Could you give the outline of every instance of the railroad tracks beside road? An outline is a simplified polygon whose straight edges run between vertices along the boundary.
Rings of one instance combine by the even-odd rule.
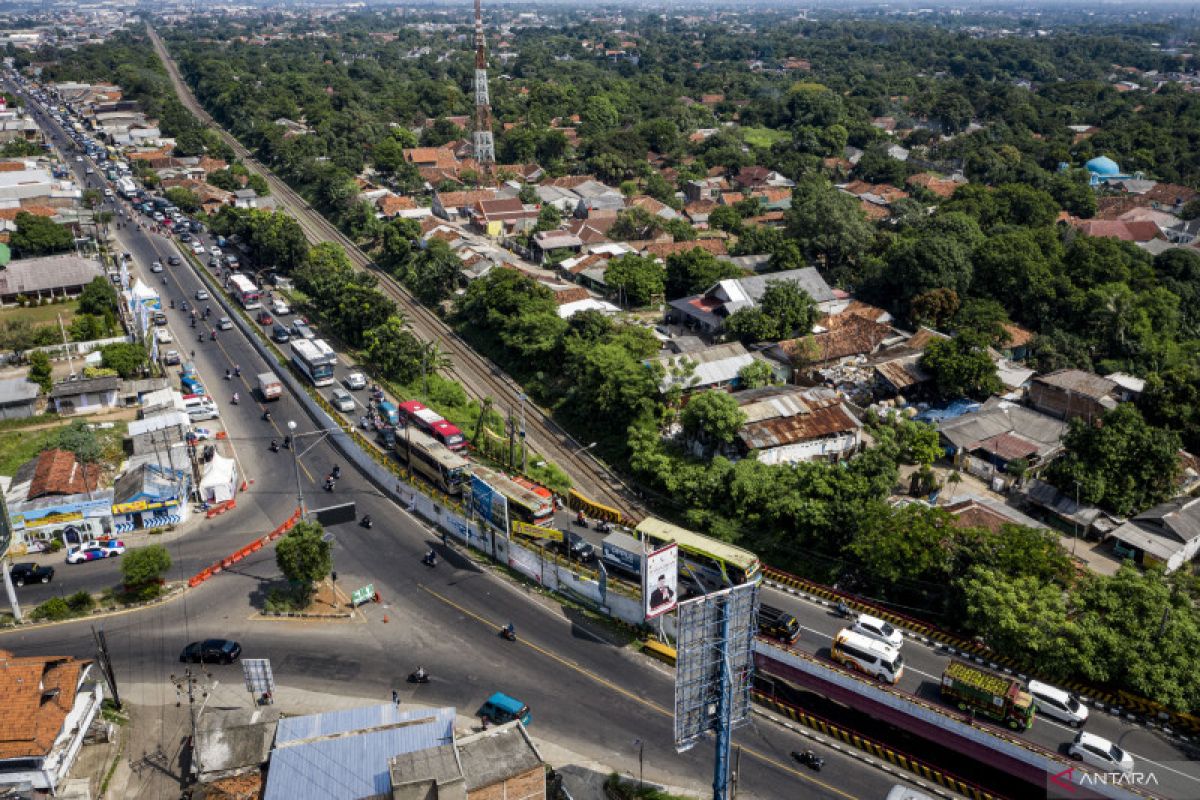
[[[648,513],[631,489],[538,406],[529,403],[520,386],[472,348],[447,324],[413,297],[398,281],[376,266],[356,244],[310,205],[302,196],[255,158],[252,153],[227,131],[201,106],[184,81],[158,33],[148,23],[147,32],[182,103],[199,119],[213,128],[246,165],[264,178],[280,203],[297,221],[310,242],[334,242],[342,246],[354,267],[377,275],[380,289],[399,304],[406,313],[410,327],[418,337],[441,344],[452,358],[452,364],[444,371],[461,384],[468,394],[479,400],[492,396],[514,409],[524,404],[528,406],[526,421],[528,446],[556,463],[570,475],[577,489],[594,499],[621,509],[626,516],[635,520]]]

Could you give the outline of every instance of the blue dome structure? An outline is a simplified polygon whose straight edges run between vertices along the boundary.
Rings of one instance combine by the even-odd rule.
[[[1120,175],[1120,169],[1117,163],[1106,156],[1100,156],[1089,160],[1086,164],[1086,169],[1093,174],[1102,177],[1114,177]]]

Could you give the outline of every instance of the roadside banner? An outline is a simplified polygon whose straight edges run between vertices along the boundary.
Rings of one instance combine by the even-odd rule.
[[[556,528],[538,526],[513,519],[511,524],[512,528],[512,533],[534,539],[545,539],[557,542],[563,541],[564,535],[563,531]]]
[[[672,543],[665,547],[647,554],[645,558],[645,568],[643,572],[643,595],[645,599],[645,619],[651,619],[673,610],[677,604],[678,558],[678,544]]]

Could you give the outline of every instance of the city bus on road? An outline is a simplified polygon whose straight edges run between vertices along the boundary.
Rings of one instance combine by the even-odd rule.
[[[757,556],[748,551],[648,516],[638,524],[635,529],[642,539],[648,542],[651,550],[656,550],[672,542],[679,545],[680,572],[685,573],[685,565],[711,589],[727,587],[749,582],[757,583],[762,580],[761,565]]]
[[[460,429],[418,401],[406,401],[399,404],[398,409],[402,424],[408,425],[410,420],[419,429],[423,431],[451,450],[459,451],[466,447],[466,440]]]
[[[505,497],[507,501],[510,518],[534,525],[545,526],[553,523],[554,505],[552,498],[520,484],[515,480],[497,471],[472,463],[471,472]]]
[[[419,474],[447,495],[456,496],[462,494],[462,485],[467,473],[469,462],[414,426],[410,426],[403,431],[402,435],[397,436],[394,449],[397,457],[401,462],[407,464],[413,473]]]
[[[334,383],[334,369],[337,362],[337,355],[324,340],[300,338],[291,341],[292,362],[316,387],[327,386]]]
[[[250,310],[261,308],[261,294],[259,288],[243,274],[235,274],[229,277],[229,289],[231,293],[245,309]]]

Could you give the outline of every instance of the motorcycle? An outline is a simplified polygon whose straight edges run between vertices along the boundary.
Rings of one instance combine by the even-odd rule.
[[[597,523],[596,528],[597,532],[602,533],[608,533],[612,532],[612,524],[606,520],[602,520]]]
[[[799,763],[815,771],[820,771],[824,764],[824,758],[809,750],[802,751],[791,751],[791,757]]]
[[[574,520],[572,524],[588,529],[589,525],[586,517],[581,511]]]
[[[853,610],[843,601],[839,601],[834,609],[836,615],[841,618],[848,619],[854,616]]]
[[[279,446],[277,441],[273,439],[270,443],[270,448],[271,452],[276,453],[279,451]]]
[[[331,472],[333,479],[340,479],[341,473],[340,465],[335,465]]]
[[[371,529],[373,526],[373,522],[370,515],[366,515],[361,519],[360,523],[364,528]]]
[[[213,329],[210,333],[210,339],[211,341],[215,341],[217,337],[217,332]]]
[[[430,682],[430,678],[427,672],[422,669],[419,669],[408,676],[408,682],[418,684],[426,684]]]
[[[271,412],[268,410],[264,410],[262,416],[262,420],[265,421],[270,422],[272,418]]]
[[[510,624],[500,629],[499,636],[509,641],[515,642],[517,637],[516,638],[515,630],[511,624]]]
[[[290,435],[284,437],[283,444],[283,449],[291,449],[292,440]]]
[[[429,567],[437,567],[437,559],[436,555],[432,550],[424,555],[422,562],[425,565]]]
[[[231,399],[231,405],[238,405],[239,401],[239,394],[235,392]]]
[[[335,482],[331,478],[327,478],[327,479],[324,485],[324,489],[329,492],[334,491],[335,486]]]

